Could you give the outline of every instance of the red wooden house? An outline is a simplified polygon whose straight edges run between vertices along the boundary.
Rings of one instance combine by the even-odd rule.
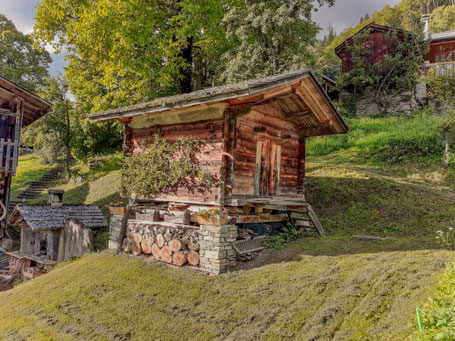
[[[4,77],[0,76],[0,148],[1,152],[0,173],[0,202],[2,207],[0,231],[0,241],[3,237],[4,229],[6,225],[5,219],[10,195],[11,178],[15,175],[18,162],[20,143],[21,129],[35,121],[48,112],[51,106],[48,102],[35,95],[21,86],[16,84]]]
[[[393,53],[394,48],[387,36],[392,33],[396,33],[398,37],[402,37],[413,34],[411,32],[387,26],[377,24],[373,22],[366,26],[335,48],[335,54],[341,59],[342,67],[342,72],[345,73],[349,72],[354,68],[351,52],[346,48],[351,44],[352,44],[356,36],[363,33],[368,30],[371,30],[365,41],[365,48],[371,52],[368,57],[370,65],[379,64],[383,64],[385,55]]]

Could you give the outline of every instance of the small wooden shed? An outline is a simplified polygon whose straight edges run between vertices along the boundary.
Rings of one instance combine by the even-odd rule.
[[[107,222],[98,206],[72,205],[63,205],[62,201],[63,197],[63,191],[59,190],[49,190],[49,205],[17,205],[12,214],[10,220],[10,224],[21,228],[21,244],[20,255],[48,261],[58,261],[59,255],[68,245],[60,245],[60,241],[69,244],[77,244],[86,240],[83,229],[96,229],[107,227]],[[61,238],[68,230],[67,226],[70,221],[76,219],[81,226],[78,233],[73,234],[72,238]],[[70,231],[74,226],[69,226]]]
[[[190,205],[243,206],[249,203],[274,201],[277,207],[284,208],[283,201],[304,203],[305,149],[305,139],[314,136],[346,133],[348,128],[323,89],[310,71],[296,71],[287,73],[165,98],[160,98],[150,102],[88,115],[92,120],[98,122],[117,120],[125,125],[125,143],[128,149],[134,152],[140,152],[141,142],[157,133],[166,139],[173,140],[182,137],[206,140],[206,147],[197,157],[219,182],[203,194],[197,191],[190,192],[182,187],[175,193],[153,197],[154,201],[169,203],[185,203]]]

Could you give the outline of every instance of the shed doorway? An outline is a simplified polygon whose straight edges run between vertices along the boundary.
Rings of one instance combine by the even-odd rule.
[[[257,141],[256,154],[255,183],[255,196],[273,196],[279,193],[280,174],[281,162],[281,146],[273,141],[268,139],[260,141]]]

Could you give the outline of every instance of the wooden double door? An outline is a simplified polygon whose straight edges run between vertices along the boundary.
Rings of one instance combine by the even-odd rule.
[[[270,139],[265,139],[263,140],[257,141],[256,152],[256,159],[254,192],[255,196],[273,196],[279,194],[280,180],[281,156],[281,152],[282,146]]]

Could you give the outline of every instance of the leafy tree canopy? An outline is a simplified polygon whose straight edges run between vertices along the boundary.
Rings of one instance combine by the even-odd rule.
[[[455,6],[441,6],[433,11],[431,14],[431,22],[430,29],[432,33],[444,31],[455,30]]]
[[[39,47],[35,47],[30,36],[19,32],[11,20],[10,20],[0,13],[0,74],[23,86],[29,90],[35,92],[40,87],[44,85],[46,77],[48,77],[48,67],[52,60],[48,52]]]
[[[42,0],[37,9],[34,37],[39,42],[51,44],[59,51],[67,48],[69,65],[66,74],[71,90],[80,102],[89,106],[89,110],[95,111],[149,100],[160,96],[193,90],[225,82],[278,72],[304,65],[310,57],[307,49],[314,41],[317,29],[310,16],[314,6],[333,3],[333,0],[117,0]]]
[[[263,1],[251,0],[234,1],[234,6],[225,14],[224,21],[226,26],[228,39],[236,42],[234,48],[227,51],[224,57],[226,67],[222,76],[225,81],[229,82],[247,79],[265,75],[270,75],[289,70],[307,67],[314,62],[310,47],[314,45],[316,35],[319,29],[311,19],[311,14],[316,5],[333,4],[334,0],[296,0],[292,1],[274,0]]]

